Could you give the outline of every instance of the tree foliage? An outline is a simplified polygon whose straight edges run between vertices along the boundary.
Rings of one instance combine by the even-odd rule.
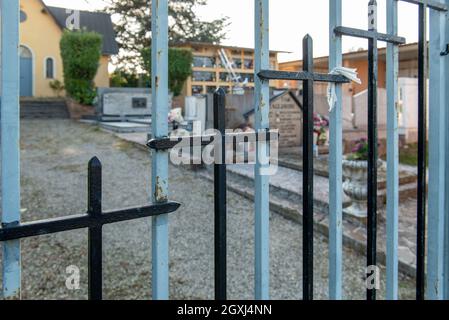
[[[110,77],[110,87],[127,87],[134,88],[139,87],[150,88],[150,79],[146,73],[139,74],[130,72],[124,69],[119,68],[112,73]]]
[[[102,41],[102,36],[94,32],[88,32],[83,30],[77,31],[72,31],[66,30],[63,34],[60,43],[61,54],[63,63],[64,85],[67,93],[73,98],[80,103],[90,105],[93,101],[96,95],[93,81],[98,69],[101,55]]]
[[[115,30],[117,34],[117,40],[121,49],[119,60],[121,65],[131,69],[135,69],[142,66],[141,54],[143,49],[151,46],[151,4],[152,0],[109,0],[108,12],[114,16],[115,26]],[[169,39],[171,43],[177,43],[183,41],[198,41],[203,42],[218,43],[225,38],[225,29],[228,24],[228,18],[226,17],[207,22],[200,20],[196,13],[198,6],[205,6],[208,0],[171,0],[169,3]]]
[[[169,87],[170,91],[176,96],[180,95],[182,91],[185,82],[192,72],[193,56],[191,50],[171,48],[169,50],[168,57],[169,61],[168,65]],[[144,68],[149,75],[151,75],[151,49],[147,48],[142,50],[142,55],[144,63]]]

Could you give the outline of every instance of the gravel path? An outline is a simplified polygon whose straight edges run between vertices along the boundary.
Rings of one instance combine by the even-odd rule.
[[[146,204],[149,198],[151,169],[149,153],[96,128],[66,120],[22,120],[22,195],[23,221],[27,221],[85,212],[86,208],[86,192],[87,162],[93,156],[98,156],[103,164],[103,210]],[[183,204],[180,210],[170,216],[170,298],[175,299],[213,299],[213,185],[185,168],[170,166],[170,186],[171,198]],[[60,234],[22,240],[22,252],[23,298],[28,299],[85,299],[87,295],[87,230],[79,230]],[[151,219],[137,220],[104,227],[104,298],[109,299],[151,299]],[[253,236],[253,203],[233,193],[228,193],[228,294],[230,299],[251,299],[253,295]],[[276,299],[301,299],[301,226],[272,212],[271,219],[271,298]],[[345,299],[364,299],[364,258],[349,250],[345,250],[344,272]],[[315,290],[317,298],[327,299],[327,244],[325,238],[317,235],[315,243]],[[68,290],[65,285],[66,267],[70,265],[77,265],[81,271],[81,290]],[[413,282],[408,278],[401,278],[400,290],[402,298],[413,298]],[[386,285],[382,279],[381,297]]]

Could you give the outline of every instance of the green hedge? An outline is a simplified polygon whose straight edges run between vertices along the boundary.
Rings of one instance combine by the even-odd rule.
[[[61,55],[63,62],[64,84],[67,94],[80,103],[88,105],[92,104],[96,94],[93,81],[98,70],[101,56],[102,42],[102,36],[94,32],[88,32],[83,30],[79,31],[73,31],[65,30],[60,42]]]
[[[175,96],[179,96],[181,93],[185,82],[192,73],[193,54],[192,54],[191,50],[172,48],[170,48],[168,53],[169,63],[168,69],[169,81],[169,89]],[[147,48],[142,51],[142,56],[145,70],[150,76],[151,72],[151,49]]]

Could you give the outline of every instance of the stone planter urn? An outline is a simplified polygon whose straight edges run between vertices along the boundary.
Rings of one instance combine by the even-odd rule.
[[[364,160],[349,160],[345,159],[343,162],[343,173],[345,177],[345,180],[342,187],[344,192],[351,200],[351,205],[343,210],[344,212],[358,219],[363,220],[367,219],[367,201],[368,189],[367,185],[368,167],[368,161]],[[382,161],[380,159],[377,164],[378,169],[382,165]]]

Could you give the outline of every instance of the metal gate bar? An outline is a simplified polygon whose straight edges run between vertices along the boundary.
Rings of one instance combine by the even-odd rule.
[[[168,126],[167,117],[169,109],[168,102],[169,93],[168,86],[168,0],[161,0],[157,1],[152,1],[151,13],[152,33],[152,70],[151,74],[152,78],[152,121],[153,137],[157,139],[168,136]],[[152,297],[156,300],[169,300],[169,242],[168,215],[162,215],[152,218]],[[165,203],[168,199],[168,154],[167,150],[153,150],[152,157],[152,201],[156,203]]]
[[[427,153],[427,9],[424,4],[419,4],[419,24],[418,31],[419,35],[418,46],[418,169],[417,208],[417,248],[416,277],[416,296],[417,300],[423,300],[425,297],[425,249],[426,225],[426,187],[427,183],[426,179],[427,165],[426,157]]]
[[[2,200],[2,227],[14,226],[20,224],[20,162],[19,85],[19,1],[1,1],[1,44],[2,52],[1,62],[2,66],[1,85],[1,152],[2,162],[1,166]],[[21,268],[20,245],[20,240],[14,240],[3,243],[3,297],[20,297]]]
[[[214,123],[214,128],[219,131],[221,141],[220,150],[213,149],[215,153],[214,176],[214,238],[215,248],[214,252],[215,258],[215,300],[226,300],[227,296],[226,288],[227,276],[227,250],[226,246],[227,242],[226,238],[227,234],[226,229],[227,213],[226,200],[226,155],[225,132],[226,128],[225,121],[226,118],[225,113],[225,91],[220,87],[214,94],[214,111],[213,115]]]
[[[314,256],[313,245],[313,227],[314,223],[313,212],[313,186],[314,168],[313,164],[314,160],[313,146],[314,108],[314,81],[310,79],[303,81],[303,170],[303,203],[302,207],[303,213],[303,300],[313,300],[313,260]],[[313,51],[313,44],[311,36],[307,35],[303,40],[303,66],[304,72],[313,73],[314,64]]]
[[[214,288],[216,300],[227,300],[227,227],[226,222],[227,218],[226,167],[227,156],[226,155],[226,145],[232,143],[233,147],[238,140],[239,136],[243,138],[243,143],[256,142],[258,143],[278,140],[279,136],[278,132],[273,130],[260,131],[258,135],[254,139],[250,139],[243,133],[227,133],[225,125],[226,97],[225,91],[220,87],[214,94],[214,124],[215,134],[188,136],[181,137],[173,136],[149,140],[147,146],[155,151],[167,151],[174,148],[178,148],[181,142],[183,146],[187,145],[194,148],[199,147],[198,143],[204,147],[213,144],[215,161],[214,168]],[[217,139],[221,140],[217,143]]]
[[[448,78],[448,71],[447,56],[441,54],[445,49],[447,44],[445,34],[448,16],[444,10],[431,10],[429,18],[430,37],[429,42],[429,161],[428,204],[428,231],[427,279],[426,283],[427,287],[427,298],[433,300],[443,300],[445,283],[443,278],[444,268],[444,255],[449,253],[444,251],[444,232],[448,232],[448,226],[444,224],[445,220],[445,199],[444,191],[445,183],[445,137],[448,132],[444,132],[445,128],[445,115],[447,112],[447,103],[445,96],[447,90]],[[443,4],[445,0],[434,1]]]
[[[255,299],[260,300],[265,300],[269,299],[270,266],[269,258],[269,176],[263,172],[268,169],[268,165],[264,165],[261,160],[262,157],[266,158],[268,155],[268,147],[266,142],[259,142],[256,147],[255,182]],[[269,0],[255,0],[255,54],[254,52],[255,66],[254,71],[256,75],[262,70],[268,70],[270,65],[269,56]],[[255,112],[255,126],[256,132],[265,131],[269,129],[269,81],[255,77],[255,104],[254,108]]]
[[[342,35],[364,38],[368,40],[368,142],[369,146],[368,167],[368,208],[367,231],[367,271],[372,272],[371,268],[377,264],[377,163],[378,159],[377,132],[377,93],[378,57],[377,42],[382,41],[398,45],[405,43],[405,39],[394,34],[382,34],[377,32],[377,1],[370,0],[368,4],[369,31],[367,31],[337,26],[334,30],[335,33]],[[376,300],[376,288],[367,287],[367,300]]]
[[[336,82],[336,92],[337,100],[330,113],[329,138],[329,299],[338,300],[342,299],[342,263],[343,245],[342,236],[343,232],[342,205],[342,197],[343,193],[342,188],[343,181],[342,168],[343,142],[342,129],[342,85]],[[342,24],[342,0],[329,0],[329,73],[336,67],[342,67],[342,39],[340,35],[334,32],[334,29]]]
[[[372,32],[372,36],[368,38],[368,143],[369,147],[368,156],[368,207],[367,230],[367,266],[377,266],[377,172],[378,150],[377,112],[378,106],[377,87],[378,89],[378,50],[377,43],[378,39],[377,32],[377,4],[376,0],[371,0],[368,5],[368,29]],[[368,300],[376,300],[376,290],[372,288],[367,288],[367,296]]]
[[[398,300],[398,234],[399,212],[399,147],[398,116],[397,104],[398,100],[398,81],[399,59],[399,45],[388,42],[386,57],[386,76],[387,98],[387,212],[386,231],[387,235],[386,252],[386,266],[387,270],[386,281],[386,298],[389,300]],[[395,0],[387,0],[387,34],[397,35],[398,29],[398,2]]]
[[[445,115],[444,106],[445,100],[443,96],[445,91],[445,68],[443,51],[445,47],[445,33],[447,25],[446,21],[449,1],[445,0],[419,0],[414,1],[406,0],[396,0],[417,4],[419,12],[418,70],[418,154],[417,229],[416,290],[416,300],[423,300],[427,297],[425,288],[426,278],[425,264],[426,260],[425,244],[426,240],[426,199],[428,198],[429,213],[427,226],[429,231],[428,242],[428,250],[427,293],[429,299],[438,299],[442,297],[443,291],[443,281],[442,276],[443,272],[444,218],[444,192],[444,163],[444,123]],[[429,130],[429,170],[428,197],[426,193],[427,185],[427,111],[430,115]],[[428,47],[427,34],[427,12],[429,8],[431,16],[430,23],[430,52]],[[430,74],[430,85],[429,108],[427,108],[427,74]],[[430,70],[426,69],[429,61]]]
[[[316,78],[323,82],[346,83],[350,82],[347,78],[339,75],[314,73],[313,68],[313,41],[310,35],[306,35],[303,40],[303,71],[297,72],[283,72],[271,70],[261,70],[256,76],[263,80],[287,79],[292,80],[299,80],[303,81],[303,204],[303,297],[304,300],[313,300],[313,219],[313,177],[314,173],[313,160],[313,123],[314,103],[313,99],[314,93],[313,85]]]

